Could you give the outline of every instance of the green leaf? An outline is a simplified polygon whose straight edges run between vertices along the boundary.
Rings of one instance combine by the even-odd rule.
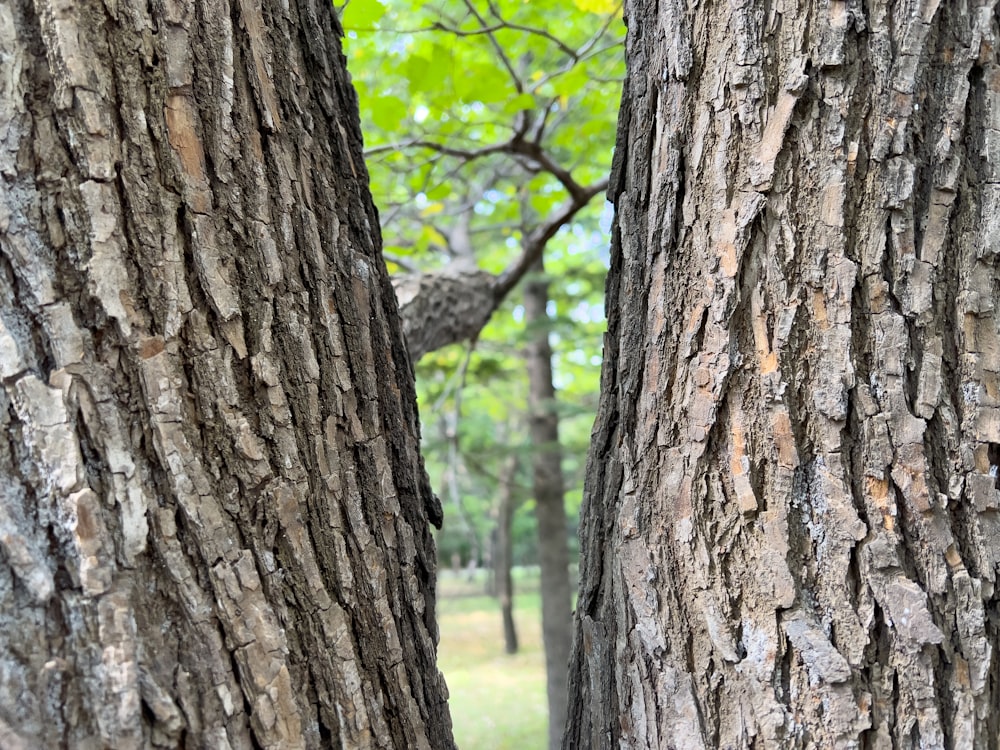
[[[537,106],[537,102],[534,96],[525,92],[507,101],[502,109],[505,114],[516,114],[522,111],[533,111]]]
[[[431,62],[428,58],[418,55],[413,55],[408,57],[404,65],[405,75],[407,79],[410,92],[414,92],[427,91],[428,70],[431,68]]]
[[[421,232],[421,241],[423,244],[441,248],[447,247],[447,239],[436,229],[430,225],[423,225]]]
[[[606,15],[615,11],[619,3],[614,0],[574,0],[574,4],[581,10],[591,13]]]
[[[407,104],[397,96],[378,96],[371,100],[371,118],[378,127],[388,131],[395,131],[399,129],[402,121],[405,117],[407,112]]]
[[[486,61],[463,68],[461,75],[456,76],[455,85],[455,92],[464,102],[496,103],[505,101],[513,90],[513,86],[509,77],[494,64]]]
[[[378,0],[351,0],[344,10],[343,23],[345,29],[371,29],[386,14],[387,10],[386,6]]]
[[[452,196],[452,189],[450,185],[446,183],[441,183],[441,184],[426,192],[426,197],[432,201],[441,201]]]
[[[409,91],[415,93],[439,94],[447,88],[446,84],[450,76],[453,65],[453,57],[450,49],[441,44],[434,43],[427,52],[415,53],[408,57],[403,67],[403,71],[407,80]]]

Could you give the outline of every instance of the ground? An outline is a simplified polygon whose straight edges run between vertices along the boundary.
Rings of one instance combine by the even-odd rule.
[[[496,599],[485,595],[483,572],[471,583],[463,572],[456,575],[450,570],[441,571],[438,605],[440,630],[439,665],[447,679],[456,742],[460,750],[545,750],[547,737],[544,657],[541,644],[540,617],[540,600],[537,569],[518,569],[515,573],[515,617],[520,646],[517,655],[505,655],[499,605]]]

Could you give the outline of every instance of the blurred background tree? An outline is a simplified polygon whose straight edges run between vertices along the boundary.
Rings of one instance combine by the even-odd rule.
[[[603,199],[610,168],[623,73],[621,3],[605,1],[445,0],[424,4],[351,0],[343,9],[348,66],[359,94],[373,195],[380,210],[386,260],[395,283],[417,377],[427,468],[445,507],[446,523],[437,540],[442,569],[457,562],[466,568],[539,564],[550,726],[549,747],[557,747],[565,713],[567,663],[571,637],[571,572],[577,556],[576,532],[585,457],[598,396],[609,217]],[[509,573],[501,569],[490,581],[490,592],[506,597],[506,649],[517,649],[511,614]],[[494,547],[509,539],[510,555]]]

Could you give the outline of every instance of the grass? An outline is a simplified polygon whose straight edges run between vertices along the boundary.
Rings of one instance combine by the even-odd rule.
[[[547,743],[547,712],[545,688],[544,656],[542,652],[537,571],[521,572],[515,584],[515,619],[519,645],[518,654],[507,655],[504,650],[501,616],[498,600],[482,595],[485,580],[480,576],[474,583],[467,582],[464,574],[456,575],[443,570],[439,582],[438,617],[440,630],[439,665],[447,680],[455,737],[459,750],[544,750]]]

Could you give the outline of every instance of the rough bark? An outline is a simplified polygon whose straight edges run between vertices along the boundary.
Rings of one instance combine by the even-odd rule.
[[[401,275],[395,278],[393,283],[399,303],[408,350],[414,362],[418,361],[423,355],[453,343],[475,339],[486,324],[500,302],[494,293],[497,277],[484,271],[446,272]]]
[[[453,748],[444,682],[435,666],[434,551],[427,520],[441,521],[420,460],[412,374],[384,264],[362,156],[356,103],[339,46],[340,29],[329,2],[11,0],[0,4],[0,497],[0,743],[7,747]]]
[[[567,671],[572,640],[571,594],[568,545],[558,415],[554,408],[556,395],[551,362],[552,354],[549,339],[548,282],[544,275],[544,261],[539,257],[532,270],[534,277],[526,281],[524,294],[525,320],[531,338],[525,353],[529,384],[529,415],[532,450],[532,484],[536,507],[542,610],[542,629],[546,666],[546,682],[549,713],[549,749],[560,748],[568,703]]]
[[[996,586],[1000,548],[1000,310],[996,305],[1000,266],[1000,64],[994,3],[875,2],[738,3],[626,2],[628,67],[610,195],[616,207],[601,404],[591,446],[582,519],[582,566],[565,748],[837,748],[997,748],[1000,741],[1000,594]]]

